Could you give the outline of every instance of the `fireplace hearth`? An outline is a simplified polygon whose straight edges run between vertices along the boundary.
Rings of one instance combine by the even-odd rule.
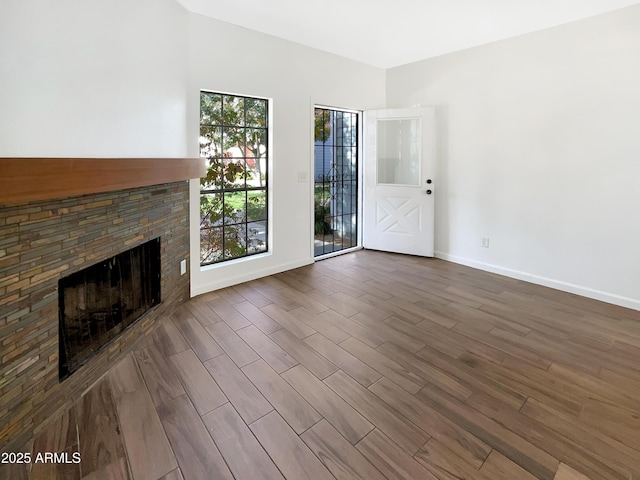
[[[160,238],[156,238],[63,278],[58,281],[59,304],[59,380],[65,379],[152,308],[160,303],[161,266],[160,257]]]

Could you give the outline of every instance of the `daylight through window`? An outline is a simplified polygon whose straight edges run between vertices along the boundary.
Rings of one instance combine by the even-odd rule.
[[[202,266],[268,251],[268,194],[268,100],[208,92],[200,92],[200,156],[207,158],[207,174],[201,180],[200,211],[200,258]]]

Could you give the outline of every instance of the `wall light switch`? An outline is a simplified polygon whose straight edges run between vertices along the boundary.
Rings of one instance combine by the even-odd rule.
[[[180,263],[180,275],[184,275],[186,273],[187,267],[186,263],[186,259],[183,259]]]

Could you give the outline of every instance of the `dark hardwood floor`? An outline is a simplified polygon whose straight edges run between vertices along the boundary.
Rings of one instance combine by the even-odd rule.
[[[24,451],[81,453],[81,463],[0,467],[0,479],[131,479],[135,480],[282,479],[557,480],[640,480],[640,312],[634,311],[442,261],[368,251],[361,251],[198,297],[186,303],[59,418],[24,447]]]

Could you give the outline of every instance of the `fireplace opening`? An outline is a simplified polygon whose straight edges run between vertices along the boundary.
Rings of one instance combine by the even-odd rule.
[[[160,302],[160,278],[161,274],[160,249],[160,238],[157,238],[59,280],[59,380],[65,379],[86,362],[101,349]]]

